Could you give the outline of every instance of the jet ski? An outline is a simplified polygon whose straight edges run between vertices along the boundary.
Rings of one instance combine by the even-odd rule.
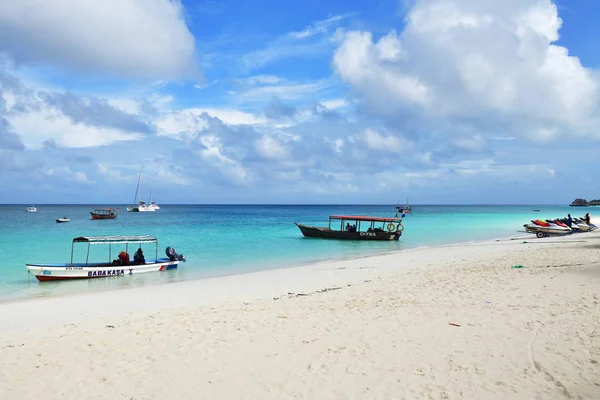
[[[574,221],[574,223],[578,226],[581,231],[585,232],[590,231],[596,229],[596,226],[592,224],[586,224],[584,220],[580,218],[576,218],[572,220]]]
[[[565,223],[555,220],[546,220],[546,221],[538,219],[539,220],[531,220],[531,223],[523,225],[526,232],[536,234],[536,236],[540,238],[552,235],[563,235],[571,233],[572,229],[568,227]]]

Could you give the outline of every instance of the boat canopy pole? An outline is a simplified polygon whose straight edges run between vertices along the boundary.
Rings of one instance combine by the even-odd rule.
[[[156,247],[155,245],[156,249],[155,258],[155,263],[157,262],[158,258],[158,242],[156,242]]]
[[[76,242],[72,242],[71,260],[71,267],[73,264],[73,260],[74,244]]]
[[[90,245],[88,241],[88,249],[86,259],[86,267],[88,264],[90,249]]]
[[[111,254],[112,244],[109,243],[109,257],[108,261],[110,265],[112,259]]]

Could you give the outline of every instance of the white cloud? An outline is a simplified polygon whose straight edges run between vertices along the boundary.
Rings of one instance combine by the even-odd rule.
[[[261,116],[233,109],[197,108],[190,108],[173,112],[159,119],[156,123],[159,134],[170,136],[194,136],[196,132],[203,131],[209,126],[203,114],[220,119],[224,123],[230,125],[251,125],[260,124],[266,122],[265,118]]]
[[[108,98],[107,101],[110,105],[129,114],[136,115],[142,115],[146,114],[147,110],[145,110],[143,106],[147,105],[157,110],[156,111],[164,113],[170,111],[170,105],[173,100],[173,95],[161,95],[154,93],[146,96],[142,99],[138,98],[118,97]]]
[[[382,51],[377,49],[377,44],[373,44],[371,32],[349,32],[343,42],[334,55],[333,64],[336,71],[341,77],[352,85],[377,106],[387,111],[391,111],[395,108],[413,104],[426,106],[430,101],[430,90],[419,78],[416,74],[404,73],[389,65],[386,55],[382,55]],[[391,46],[390,42],[399,40],[387,35],[387,47]],[[398,42],[397,46],[402,47]]]
[[[45,141],[52,140],[62,147],[78,148],[100,146],[119,141],[140,140],[143,136],[139,134],[126,132],[115,128],[92,126],[81,123],[75,123],[60,112],[49,108],[42,108],[24,113],[7,115],[6,119],[10,122],[15,132],[19,133],[24,145],[29,148],[36,149],[42,148]]]
[[[463,137],[455,139],[454,143],[457,147],[477,152],[482,151],[486,146],[485,139],[480,135],[478,134],[471,137]]]
[[[244,56],[242,60],[245,68],[251,69],[258,68],[283,58],[299,57],[314,58],[327,53],[335,42],[331,36],[331,31],[352,14],[343,14],[334,16],[324,20],[315,21],[301,31],[295,32],[290,32],[274,39],[264,48],[252,51]]]
[[[43,170],[43,173],[49,176],[53,176],[68,182],[73,181],[78,183],[89,184],[90,182],[87,177],[86,173],[79,171],[72,171],[70,167],[66,166],[53,166]]]
[[[314,81],[305,83],[293,82],[284,82],[279,84],[251,87],[236,94],[236,100],[246,102],[260,102],[269,101],[275,97],[284,100],[294,100],[311,96],[315,96],[320,92],[325,90],[331,86],[331,82],[324,80]]]
[[[349,16],[351,14],[345,14],[343,15],[336,15],[332,17],[322,20],[315,21],[308,26],[304,30],[297,32],[291,32],[290,36],[296,39],[303,39],[320,34],[328,33],[331,28]]]
[[[238,184],[247,184],[250,180],[247,169],[238,161],[224,154],[224,149],[219,137],[212,135],[204,135],[197,138],[198,141],[203,147],[196,152],[201,156],[203,160],[218,168],[215,169],[229,178],[231,182]]]
[[[97,170],[99,174],[105,177],[107,181],[111,183],[115,183],[130,182],[131,177],[123,175],[120,170],[114,167],[110,168],[103,164],[97,164]]]
[[[363,133],[356,138],[356,139],[364,144],[368,149],[394,153],[402,151],[403,147],[401,141],[396,137],[391,135],[385,136],[380,134],[372,129],[366,129]]]
[[[272,84],[270,85],[276,84],[285,80],[275,75],[257,75],[246,78],[242,79],[238,81],[251,85]]]
[[[558,38],[561,24],[556,5],[549,0],[512,0],[499,2],[494,0],[417,0],[406,16],[406,28],[398,35],[394,30],[375,41],[369,32],[350,31],[346,34],[333,58],[333,67],[340,77],[364,97],[370,112],[395,122],[400,111],[431,121],[436,119],[451,133],[456,125],[471,125],[471,131],[496,136],[498,125],[509,134],[522,136],[534,140],[551,140],[567,136],[600,137],[600,104],[599,91],[600,83],[592,71],[583,67],[579,59],[570,55],[567,49],[554,43]],[[483,148],[483,138],[473,138],[459,143],[462,147]]]
[[[325,100],[320,102],[322,105],[331,110],[342,108],[347,106],[348,102],[344,99],[331,99],[329,100]]]
[[[86,1],[68,0],[49,1],[29,0],[5,0],[0,3],[0,53],[5,53],[18,64],[51,65],[86,72],[106,73],[130,77],[177,79],[183,77],[199,77],[195,56],[195,42],[184,21],[182,6],[179,0],[90,0]]]
[[[265,158],[270,159],[278,160],[283,159],[287,156],[287,152],[284,146],[277,139],[269,135],[265,135],[255,142],[257,152]]]

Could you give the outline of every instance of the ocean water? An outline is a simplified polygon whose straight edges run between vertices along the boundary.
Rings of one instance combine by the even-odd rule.
[[[396,213],[393,205],[162,205],[160,210],[152,213],[127,213],[125,205],[118,206],[121,214],[114,220],[91,220],[89,212],[97,207],[93,205],[37,205],[38,213],[25,213],[26,205],[0,205],[0,302],[32,298],[159,284],[299,265],[311,262],[389,252],[418,247],[522,235],[522,225],[532,219],[564,217],[568,212],[575,216],[582,216],[594,209],[563,206],[501,206],[461,205],[457,206],[413,205],[413,213],[404,218],[404,233],[399,242],[342,241],[304,238],[294,223],[327,226],[329,215],[363,215],[391,217]],[[101,235],[153,235],[159,239],[158,256],[163,257],[167,245],[186,256],[188,261],[175,270],[103,279],[40,283],[26,272],[25,263],[64,263],[70,260],[71,242],[74,237]],[[104,246],[92,246],[90,261],[108,259],[108,249]],[[88,247],[83,244],[75,244],[74,261],[84,261]],[[154,246],[144,245],[145,258],[153,258]],[[55,220],[64,216],[71,218],[71,223],[57,224]],[[113,259],[121,250],[113,248]],[[136,250],[129,248],[130,255]]]

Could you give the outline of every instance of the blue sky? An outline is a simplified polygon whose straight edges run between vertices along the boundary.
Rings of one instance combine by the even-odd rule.
[[[262,1],[224,1],[112,0],[39,4],[32,0],[9,0],[0,5],[0,203],[128,203],[133,201],[138,171],[142,170],[142,196],[148,196],[150,188],[157,203],[393,203],[407,199],[418,204],[565,204],[577,197],[600,198],[598,152],[600,133],[600,54],[598,46],[600,3],[580,0],[426,0],[298,2]]]

